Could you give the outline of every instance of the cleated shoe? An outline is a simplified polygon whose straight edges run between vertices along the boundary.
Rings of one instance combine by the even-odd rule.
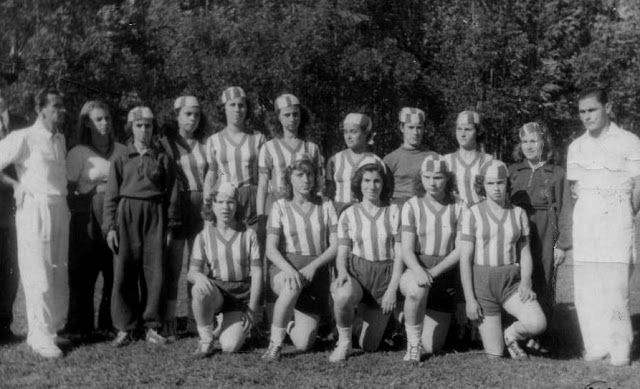
[[[146,333],[145,339],[147,343],[153,344],[157,344],[161,345],[167,343],[167,339],[159,334],[155,329],[151,328],[149,328]]]
[[[408,362],[412,364],[417,364],[421,362],[422,349],[421,345],[408,345],[407,351],[403,359],[404,362]]]
[[[516,339],[512,339],[508,334],[506,329],[504,333],[504,338],[505,344],[510,355],[512,359],[526,359],[530,356],[521,348]]]
[[[117,348],[126,346],[133,342],[133,336],[131,332],[127,331],[118,331],[118,332],[115,338],[111,343],[112,346]]]
[[[351,352],[351,342],[338,342],[335,348],[329,357],[329,361],[333,363],[344,361],[347,359]]]
[[[262,359],[269,362],[277,362],[281,360],[282,345],[277,345],[273,342],[270,342],[269,346],[265,353],[262,355]]]
[[[209,341],[204,341],[200,340],[198,343],[198,347],[194,353],[194,357],[199,358],[207,358],[214,354],[214,342],[213,340]]]

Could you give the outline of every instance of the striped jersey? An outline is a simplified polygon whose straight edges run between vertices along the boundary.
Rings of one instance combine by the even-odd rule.
[[[408,201],[404,205],[402,209],[401,226],[402,231],[410,232],[416,235],[415,246],[414,252],[426,255],[444,257],[454,250],[457,233],[461,219],[462,211],[464,207],[463,201],[457,198],[453,200],[448,204],[441,204],[427,196],[421,197],[414,196]]]
[[[227,240],[213,223],[205,223],[205,227],[195,238],[192,254],[192,266],[201,262],[208,263],[210,270],[209,276],[224,281],[243,281],[251,276],[251,266],[261,266],[260,253],[257,236],[255,231],[243,225],[242,229],[237,231]]]
[[[348,203],[354,201],[351,190],[351,182],[353,175],[363,160],[368,157],[373,158],[379,161],[383,164],[382,160],[372,152],[364,152],[358,155],[354,154],[349,148],[333,155],[329,160],[326,171],[327,179],[333,181],[335,184],[336,191],[334,199],[335,202]]]
[[[178,183],[178,187],[180,191],[203,191],[204,178],[208,170],[209,165],[205,156],[205,148],[203,144],[197,141],[191,145],[183,138],[179,136],[174,139],[163,137],[161,141],[162,146],[165,151],[176,164],[176,171]]]
[[[384,207],[379,207],[374,215],[369,214],[361,203],[355,203],[354,205],[346,209],[340,217],[338,224],[338,239],[339,245],[347,246],[351,248],[353,254],[370,261],[378,261],[393,260],[395,256],[394,246],[395,242],[399,241],[400,212],[398,206],[394,204]]]
[[[285,185],[285,170],[287,166],[291,165],[296,156],[303,154],[308,154],[317,167],[316,176],[316,180],[319,184],[318,188],[322,188],[324,179],[323,176],[323,158],[317,145],[314,142],[298,140],[298,145],[294,147],[290,147],[284,139],[278,138],[274,138],[264,144],[260,151],[259,162],[259,170],[261,174],[266,174],[270,178],[269,187],[269,193],[275,193],[278,198],[284,189]]]
[[[474,264],[482,266],[500,266],[514,264],[519,262],[517,244],[520,238],[529,235],[529,223],[525,212],[522,208],[515,206],[505,208],[502,215],[497,215],[490,209],[486,200],[473,205],[463,212],[461,228],[461,239],[475,244],[474,253]]]
[[[468,207],[478,202],[483,199],[475,192],[474,186],[475,176],[479,174],[481,166],[486,162],[493,159],[492,156],[483,152],[479,151],[476,156],[470,163],[466,163],[460,155],[459,151],[448,154],[444,156],[452,173],[455,174],[458,194]]]
[[[280,199],[275,202],[269,215],[267,233],[280,236],[279,251],[291,254],[319,256],[329,247],[329,238],[331,233],[336,233],[338,217],[333,203],[329,200],[324,198],[316,203],[312,202],[308,210],[303,210],[299,204],[285,199]]]
[[[223,130],[213,135],[208,139],[206,148],[208,161],[211,167],[217,175],[217,182],[229,182],[235,184],[238,188],[249,185],[257,185],[258,179],[258,159],[260,150],[265,142],[265,138],[263,134],[259,133],[251,134],[243,134],[241,140],[237,143],[232,139],[227,130]]]

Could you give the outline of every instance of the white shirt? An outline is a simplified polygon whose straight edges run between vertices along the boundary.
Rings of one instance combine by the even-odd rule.
[[[64,137],[61,133],[51,134],[38,119],[34,125],[25,129],[11,132],[6,138],[0,141],[0,170],[13,163],[17,172],[18,180],[27,192],[34,195],[55,196],[65,196],[67,192],[67,184],[65,160],[66,152],[66,145]]]

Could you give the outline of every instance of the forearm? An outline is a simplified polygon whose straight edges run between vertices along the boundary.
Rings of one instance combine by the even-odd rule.
[[[348,253],[350,249],[350,247],[346,246],[338,246],[338,253],[336,259],[336,269],[339,274],[344,274],[348,273],[347,267]]]
[[[639,210],[640,212],[640,176],[636,176],[638,177],[634,177],[632,181],[633,182],[632,199],[631,197],[634,215],[638,213]]]
[[[251,284],[249,305],[249,309],[255,312],[258,308],[260,303],[261,295],[263,284],[263,274],[261,266],[252,266],[251,275]]]
[[[205,200],[209,198],[212,192],[217,180],[216,174],[210,169],[207,172],[204,180],[203,197]]]
[[[404,231],[402,234],[402,256],[404,264],[408,268],[414,271],[418,271],[422,267],[420,263],[417,258],[416,254],[414,250],[415,246],[415,234],[408,232]]]
[[[473,258],[473,251],[474,247],[472,243],[466,242],[462,242],[461,252],[460,257],[460,269],[461,281],[463,289],[464,295],[466,301],[470,301],[475,300],[475,296],[473,288],[472,262]]]
[[[189,268],[189,270],[187,274],[187,279],[190,283],[195,284],[198,278],[205,275],[202,273],[202,268],[201,261],[194,261],[192,259],[192,264]],[[194,263],[195,262],[195,266]]]
[[[454,268],[460,261],[460,250],[457,246],[450,254],[446,256],[444,260],[443,260],[438,264],[429,270],[430,274],[435,278],[442,274],[443,274]]]
[[[528,236],[525,240],[520,243],[521,246],[520,251],[520,262],[521,280],[530,281],[531,279],[533,268],[532,259],[530,250]]]
[[[398,251],[396,251],[396,255],[394,259],[392,274],[388,289],[386,290],[391,291],[397,291],[399,286],[400,279],[402,275],[404,269],[404,265],[402,255],[398,254]]]
[[[308,265],[312,265],[316,270],[334,261],[336,257],[337,253],[337,244],[332,244],[319,256],[313,261]]]
[[[19,185],[19,182],[1,171],[0,172],[0,183],[7,186],[11,187],[15,190]]]
[[[279,269],[282,271],[296,271],[295,267],[288,262],[280,252],[277,247],[278,246],[270,243],[269,241],[272,236],[268,236],[267,238],[266,255],[269,261]]]
[[[264,175],[260,175],[259,180],[257,191],[256,207],[256,211],[258,216],[262,215],[266,215],[266,211],[265,206],[266,208],[267,187],[268,185],[266,177]]]

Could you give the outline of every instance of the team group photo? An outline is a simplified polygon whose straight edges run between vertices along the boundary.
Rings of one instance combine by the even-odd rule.
[[[636,222],[640,206],[640,75],[634,41],[640,44],[640,6],[627,0],[533,2],[435,1],[284,2],[103,0],[91,5],[80,1],[1,2],[0,73],[0,379],[2,387],[475,387],[632,388],[640,385],[640,281],[634,269],[640,243]]]

